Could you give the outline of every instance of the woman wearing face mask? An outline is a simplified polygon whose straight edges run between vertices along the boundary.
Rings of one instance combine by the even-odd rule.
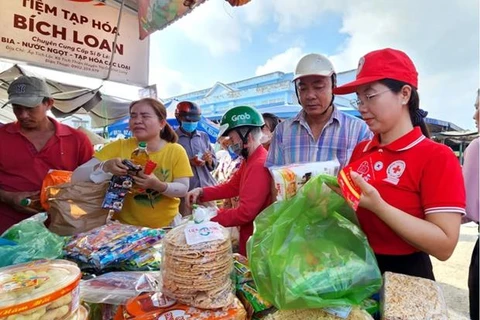
[[[350,159],[350,163],[373,157],[378,158],[373,166],[379,176],[386,177],[376,181],[366,182],[357,172],[350,172],[354,182],[361,190],[361,196],[357,216],[362,227],[376,256],[379,267],[382,272],[388,271],[426,278],[434,279],[430,255],[444,261],[450,257],[458,241],[461,219],[465,212],[465,191],[460,164],[450,148],[429,139],[429,134],[424,119],[427,113],[419,108],[418,75],[414,64],[404,52],[388,48],[371,52],[360,59],[356,80],[334,89],[335,94],[345,94],[355,92],[359,98],[354,101],[363,119],[374,134],[373,139],[360,142],[355,148]]]
[[[264,120],[265,124],[262,128],[262,131],[263,135],[261,141],[262,144],[265,148],[268,151],[272,137],[274,131],[278,124],[281,122],[279,116],[278,118],[275,114],[269,113],[263,113],[262,116]]]
[[[134,194],[128,193],[121,211],[115,214],[114,218],[123,223],[140,226],[155,228],[169,226],[179,211],[180,198],[187,194],[189,183],[192,172],[186,152],[177,142],[178,137],[166,121],[166,109],[159,101],[149,98],[145,98],[140,100],[132,102],[129,108],[130,114],[129,127],[134,137],[127,139],[120,139],[104,146],[101,150],[96,152],[93,159],[76,169],[72,176],[72,182],[79,181],[92,181],[97,183],[110,179],[113,175],[122,176],[127,175],[127,167],[122,163],[122,159],[130,159],[132,153],[137,147],[139,142],[146,142],[150,160],[157,164],[154,172],[148,175],[142,172],[132,177],[138,189],[147,191]]]
[[[212,171],[217,167],[217,161],[214,150],[210,142],[209,137],[205,132],[197,130],[198,124],[201,117],[201,109],[197,104],[189,101],[182,101],[177,104],[175,112],[175,116],[179,124],[179,126],[176,132],[179,138],[178,143],[184,147],[190,160],[190,164],[194,175],[190,179],[190,184],[189,191],[195,188],[217,185],[212,175]],[[181,198],[180,213],[184,216],[191,214],[191,210],[185,206],[185,199]]]
[[[213,220],[226,227],[240,227],[239,249],[241,254],[246,255],[246,242],[253,232],[253,222],[257,215],[271,203],[271,177],[268,169],[264,167],[267,152],[260,142],[262,133],[261,128],[264,124],[262,116],[256,109],[246,106],[239,106],[231,109],[224,114],[222,118],[219,136],[229,136],[231,145],[227,148],[244,158],[240,167],[227,182],[213,187],[195,188],[186,195],[187,205],[190,206],[194,203],[224,199],[239,196],[240,202],[238,208],[219,209],[218,214]]]

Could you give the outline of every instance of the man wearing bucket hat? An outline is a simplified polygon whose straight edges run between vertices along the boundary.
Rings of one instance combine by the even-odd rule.
[[[418,81],[418,74],[412,61],[404,52],[388,48],[371,52],[360,59],[356,80],[334,89],[335,94],[356,93],[358,97],[355,101],[363,119],[374,133],[373,139],[359,143],[353,152],[350,162],[357,162],[369,159],[378,158],[374,164],[374,168],[379,176],[387,178],[367,182],[356,172],[351,173],[354,182],[361,190],[361,194],[357,217],[376,255],[381,272],[389,271],[426,278],[435,279],[429,254],[440,260],[447,260],[452,253],[458,240],[461,217],[465,214],[465,192],[460,164],[449,147],[428,139],[429,135],[424,119],[426,112],[419,108]]]
[[[85,134],[75,129],[62,124],[46,115],[54,103],[45,81],[36,77],[20,76],[11,83],[8,89],[8,102],[4,105],[11,104],[17,121],[0,127],[0,234],[14,224],[36,213],[36,209],[21,206],[20,201],[25,198],[38,198],[43,179],[50,169],[55,169],[72,171],[77,167],[92,158],[93,148]]]
[[[230,151],[242,156],[244,160],[240,167],[226,183],[211,187],[199,188],[194,189],[187,194],[186,199],[189,206],[197,202],[204,202],[229,198],[239,196],[240,202],[238,207],[229,209],[220,209],[217,216],[213,220],[227,227],[240,227],[239,252],[246,256],[246,242],[253,232],[253,222],[257,215],[271,203],[271,197],[270,193],[271,179],[270,173],[264,166],[267,152],[260,142],[264,121],[262,115],[254,108],[247,106],[238,106],[229,110],[222,116],[219,137],[228,136],[231,142]]]
[[[185,149],[190,160],[190,164],[194,175],[190,177],[189,186],[189,190],[199,187],[211,186],[217,184],[211,173],[215,169],[217,162],[214,150],[210,142],[208,134],[202,131],[196,130],[201,117],[201,109],[196,103],[188,101],[182,101],[177,104],[175,112],[175,116],[179,124],[179,127],[176,132],[179,138],[178,142]],[[185,198],[181,198],[179,210],[183,217],[190,214],[191,210],[185,206]]]
[[[341,167],[346,165],[355,146],[360,141],[371,138],[372,135],[365,123],[359,119],[341,112],[334,104],[333,90],[336,86],[336,75],[333,65],[325,56],[318,54],[309,54],[300,59],[296,67],[293,79],[297,97],[302,109],[294,118],[286,120],[278,125],[272,138],[266,163],[267,167],[306,162],[325,161],[338,159]]]

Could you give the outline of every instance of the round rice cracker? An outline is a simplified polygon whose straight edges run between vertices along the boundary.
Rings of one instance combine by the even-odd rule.
[[[233,258],[231,252],[231,244],[228,231],[222,228],[226,240],[220,240],[208,242],[190,246],[186,244],[184,233],[185,227],[172,229],[163,240],[164,244],[164,258],[163,277],[165,293],[170,295],[179,301],[197,307],[211,309],[221,308],[227,306],[233,302],[234,293],[234,288],[230,276],[233,269]]]
[[[187,272],[190,274],[198,273],[202,273],[206,271],[213,271],[233,267],[233,257],[229,255],[225,255],[217,260],[204,263],[200,263],[193,261],[186,262],[172,257],[165,257],[164,262],[165,272],[177,272]]]

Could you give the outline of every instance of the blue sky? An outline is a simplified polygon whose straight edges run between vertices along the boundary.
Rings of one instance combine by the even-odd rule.
[[[217,81],[228,83],[275,71],[292,72],[297,61],[306,53],[317,52],[330,56],[338,72],[355,68],[360,57],[369,51],[386,47],[391,47],[403,50],[412,58],[419,72],[419,90],[423,108],[429,111],[429,116],[450,121],[466,129],[474,129],[472,117],[476,90],[479,86],[479,5],[477,0],[462,0],[461,5],[449,0],[427,1],[405,0],[401,2],[389,0],[254,0],[241,8],[232,8],[222,0],[209,0],[188,15],[169,27],[151,35],[150,82],[155,83],[162,98],[210,87]]]
[[[192,25],[188,21],[197,14],[201,15],[212,7],[219,7],[215,2],[221,2],[217,0],[210,0],[210,1],[179,22],[180,26],[175,25],[156,33],[151,36],[151,80],[155,83],[158,78],[155,74],[155,68],[159,63],[183,74],[184,78],[196,88],[212,86],[216,81],[231,82],[255,76],[257,67],[264,64],[268,59],[293,47],[302,47],[314,52],[322,52],[326,54],[334,54],[337,47],[339,47],[346,37],[338,32],[341,25],[341,20],[339,14],[326,16],[316,23],[314,28],[293,31],[286,33],[278,33],[278,25],[271,19],[258,27],[249,29],[246,33],[238,44],[239,48],[225,46],[224,52],[216,52],[217,48],[210,48],[202,43],[191,41],[184,30]],[[231,9],[227,7],[229,14],[235,15],[231,19],[238,22],[244,14],[236,11],[249,9],[247,7]],[[162,92],[162,82],[157,82],[160,92]],[[225,11],[219,10],[218,14],[226,14]],[[158,56],[162,57],[161,62],[157,60]],[[170,95],[172,91],[164,93]],[[174,94],[183,93],[173,91]],[[228,36],[228,32],[223,34]]]

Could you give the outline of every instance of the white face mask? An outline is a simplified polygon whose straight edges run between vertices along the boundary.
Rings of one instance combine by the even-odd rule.
[[[263,144],[269,143],[272,137],[271,133],[267,134],[266,134],[262,132],[262,135],[260,139],[260,143]]]

